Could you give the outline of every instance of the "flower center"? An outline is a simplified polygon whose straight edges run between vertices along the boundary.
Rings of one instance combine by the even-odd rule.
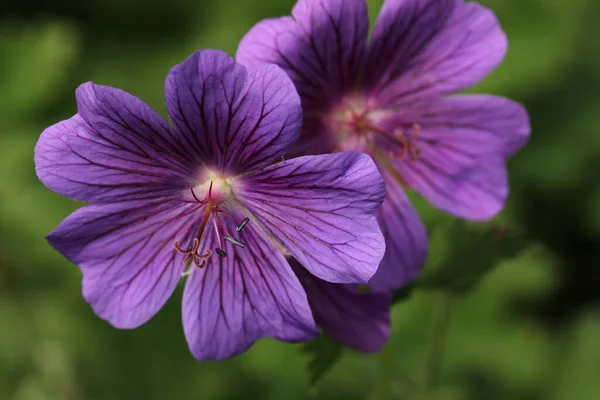
[[[185,216],[203,209],[199,217],[200,221],[199,231],[187,248],[183,249],[177,239],[174,244],[175,251],[186,255],[182,262],[186,264],[193,262],[196,267],[201,268],[205,267],[209,258],[214,254],[212,249],[199,249],[201,240],[206,231],[210,229],[211,222],[217,238],[218,246],[214,250],[220,257],[227,257],[221,238],[243,249],[246,245],[239,240],[233,237],[227,228],[224,220],[227,219],[234,221],[237,225],[236,232],[241,232],[249,221],[248,217],[240,221],[223,209],[223,203],[228,199],[231,193],[230,181],[209,173],[208,178],[204,183],[195,187],[189,187],[196,206],[191,210],[185,213]],[[197,194],[204,192],[204,195],[201,199]],[[199,219],[195,219],[192,223],[196,223]]]
[[[338,150],[360,150],[371,154],[378,150],[386,149],[389,157],[395,160],[407,158],[411,161],[418,160],[422,150],[418,145],[417,140],[422,128],[417,123],[407,124],[409,128],[396,127],[389,130],[382,128],[379,123],[382,112],[371,108],[363,102],[351,99],[346,101],[338,108],[333,111],[331,120],[338,135]]]

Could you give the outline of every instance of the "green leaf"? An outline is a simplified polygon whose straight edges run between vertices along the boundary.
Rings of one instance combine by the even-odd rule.
[[[309,381],[311,386],[315,386],[320,380],[342,356],[344,348],[344,346],[326,334],[322,333],[320,336],[310,341],[304,345],[302,352],[309,355],[310,359],[308,363]]]
[[[458,292],[469,291],[488,272],[496,266],[500,261],[517,256],[522,251],[531,245],[531,241],[524,234],[496,224],[474,224],[459,220],[452,220],[441,225],[435,230],[432,239],[432,248],[436,250],[432,252],[425,272],[415,285],[422,288],[443,289]]]

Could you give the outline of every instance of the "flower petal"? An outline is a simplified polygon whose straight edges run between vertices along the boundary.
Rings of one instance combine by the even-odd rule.
[[[365,283],[375,273],[385,249],[383,237],[376,221],[375,214],[383,200],[385,192],[383,181],[372,159],[363,153],[349,152],[326,155],[301,157],[272,165],[242,178],[241,187],[235,190],[236,195],[264,227],[270,235],[282,245],[305,267],[316,276],[327,281],[339,283]]]
[[[377,99],[380,105],[403,105],[425,97],[435,97],[464,89],[478,82],[490,73],[503,60],[507,47],[507,39],[496,18],[491,11],[476,3],[465,3],[461,0],[386,0],[376,23],[369,51],[367,70],[371,78],[367,85],[378,94]]]
[[[42,134],[35,148],[35,164],[38,177],[51,190],[75,200],[92,201],[136,200],[160,197],[171,194],[185,186],[190,173],[190,160],[179,144],[167,122],[139,99],[119,89],[96,85],[88,81],[76,90],[78,113],[70,119],[58,123],[46,129]]]
[[[430,142],[438,141],[455,142],[471,155],[502,154],[506,160],[523,146],[529,138],[530,130],[530,124],[527,112],[521,104],[502,97],[489,95],[456,95],[422,103],[415,103],[395,115],[394,119],[399,120],[419,122],[425,130],[420,136]]]
[[[386,252],[377,272],[369,282],[369,286],[372,290],[381,291],[395,290],[400,288],[406,283],[416,278],[422,270],[426,262],[428,247],[427,233],[424,226],[401,186],[389,173],[382,171],[382,175],[386,183],[386,198],[377,215],[379,223],[386,240]]]
[[[209,166],[233,174],[252,169],[281,157],[287,149],[297,141],[301,124],[302,112],[298,95],[292,82],[282,70],[273,65],[256,66],[247,70],[222,51],[214,50],[205,50],[197,52],[171,70],[166,80],[165,93],[170,118],[187,139],[189,150],[198,154]]]
[[[182,206],[167,199],[151,203],[135,201],[107,204],[92,204],[79,209],[69,216],[47,237],[49,243],[71,261],[79,265],[83,274],[83,296],[99,316],[119,328],[134,328],[144,323],[156,314],[173,292],[183,272],[182,255],[175,251],[173,244],[176,239],[185,240],[191,235],[185,233],[178,237],[190,221],[191,216],[183,217],[193,206]]]
[[[412,121],[418,123],[420,130],[414,140],[421,151],[417,160],[411,161],[407,157],[393,162],[405,183],[425,197],[435,206],[459,217],[474,220],[486,220],[495,216],[502,208],[508,193],[506,159],[524,144],[528,137],[530,129],[527,114],[522,106],[509,100],[494,96],[474,95],[464,95],[438,99],[432,102],[416,103],[379,121],[385,130],[402,129],[408,138],[416,133],[407,122]],[[390,142],[384,145],[390,149]]]
[[[242,64],[251,65],[266,63],[275,63],[286,71],[293,80],[301,97],[304,110],[310,115],[311,110],[323,113],[326,106],[338,101],[341,93],[352,88],[364,64],[369,23],[365,0],[299,0],[292,11],[293,18],[287,17],[275,19],[267,19],[256,24],[245,36],[240,43],[236,57]]]
[[[386,343],[390,333],[390,309],[392,297],[390,292],[385,293],[361,292],[351,285],[329,283],[314,276],[304,269],[295,259],[290,262],[305,289],[317,324],[329,335],[340,342],[359,351],[370,353],[379,351]]]
[[[289,342],[297,342],[307,340],[318,334],[304,290],[281,253],[263,232],[251,221],[238,236],[246,247],[234,249],[230,243],[224,248],[228,255],[219,258],[215,253],[204,269],[194,268],[185,287],[183,299],[183,326],[191,352],[199,360],[221,360],[238,354],[246,350],[257,340],[264,337],[270,337]],[[209,235],[204,242],[206,248],[214,248],[218,246],[215,235]]]
[[[409,186],[415,190],[440,210],[447,212],[461,218],[472,220],[489,220],[498,214],[503,207],[508,194],[508,180],[505,162],[501,156],[493,155],[485,156],[463,165],[463,153],[436,146],[424,147],[419,160],[413,162],[409,161],[395,163],[399,173]]]

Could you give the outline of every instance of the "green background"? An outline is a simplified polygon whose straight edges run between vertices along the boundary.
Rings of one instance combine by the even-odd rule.
[[[74,89],[87,80],[128,90],[164,114],[163,85],[168,69],[199,48],[221,48],[233,55],[240,37],[256,22],[265,17],[289,14],[292,0],[151,1],[147,0],[42,1],[23,0],[0,4],[0,399],[33,400],[186,399],[372,399],[403,398],[403,373],[422,380],[437,293],[419,289],[394,307],[392,341],[382,354],[368,356],[346,351],[315,387],[310,387],[307,366],[309,357],[300,346],[262,339],[249,352],[226,362],[197,363],[188,352],[180,323],[180,289],[152,321],[133,331],[118,331],[95,316],[80,295],[80,272],[47,245],[43,237],[78,205],[47,190],[36,178],[33,162],[33,148],[42,129],[75,113]],[[531,115],[533,133],[529,144],[509,162],[512,196],[498,220],[532,237],[532,244],[515,256],[503,259],[471,290],[454,296],[439,389],[425,398],[490,400],[499,399],[600,400],[600,273],[599,269],[600,243],[600,84],[600,3],[593,0],[488,0],[483,2],[496,12],[511,42],[505,62],[473,91],[505,95],[524,103]],[[433,231],[432,255],[439,257],[452,242],[446,231],[435,228],[436,213],[418,203]],[[368,1],[374,19],[382,0]],[[478,259],[467,251],[468,263],[476,264]]]

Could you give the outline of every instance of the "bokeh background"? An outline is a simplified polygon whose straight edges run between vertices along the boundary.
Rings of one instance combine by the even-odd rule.
[[[262,18],[289,14],[293,0],[127,0],[7,0],[0,2],[0,399],[30,400],[213,399],[375,399],[402,398],[403,373],[421,381],[432,336],[433,306],[440,294],[418,289],[393,308],[393,334],[389,346],[380,355],[364,355],[346,351],[316,385],[309,384],[308,360],[302,346],[263,340],[242,356],[220,363],[198,363],[189,355],[180,324],[180,289],[156,317],[138,330],[118,331],[95,316],[80,295],[80,271],[48,246],[43,237],[78,205],[49,191],[36,179],[32,151],[42,129],[75,113],[74,89],[87,80],[128,90],[164,114],[163,83],[169,68],[200,48],[221,48],[234,55],[238,41],[253,24]],[[512,193],[506,210],[497,220],[528,235],[532,242],[522,251],[501,261],[471,290],[453,296],[439,391],[427,398],[490,400],[499,399],[600,400],[600,178],[600,2],[593,0],[482,0],[496,12],[511,42],[505,63],[472,91],[501,94],[523,102],[531,113],[533,132],[529,145],[510,161]],[[433,229],[433,255],[454,242]],[[375,17],[382,0],[369,0],[371,16]]]

